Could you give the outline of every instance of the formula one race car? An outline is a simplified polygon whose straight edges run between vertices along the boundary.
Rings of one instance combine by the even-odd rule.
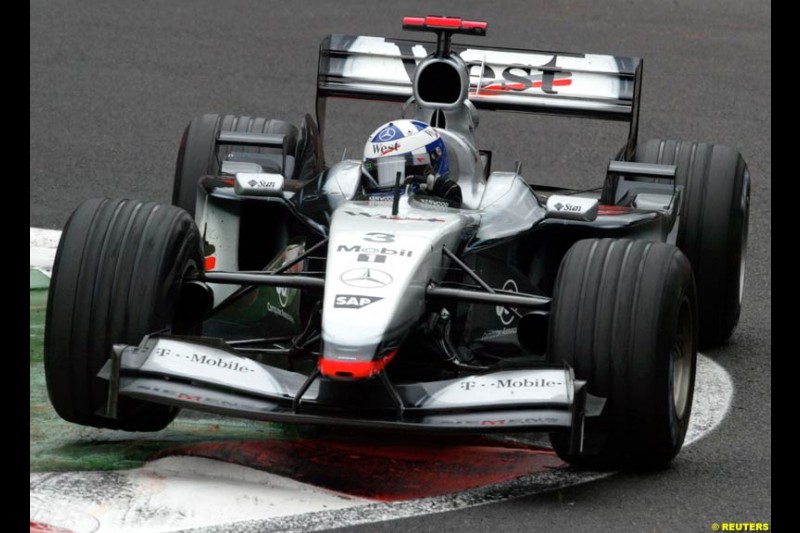
[[[698,345],[717,345],[732,335],[740,312],[749,205],[749,173],[740,153],[728,147],[681,141],[637,141],[642,64],[639,58],[452,45],[453,34],[485,35],[487,23],[444,17],[404,18],[403,29],[435,33],[436,43],[342,34],[327,36],[320,47],[316,119],[306,116],[301,128],[276,120],[207,114],[189,123],[179,148],[172,206],[130,200],[90,199],[75,210],[62,233],[50,288],[45,339],[45,369],[50,400],[61,417],[77,424],[133,431],[160,430],[184,408],[268,421],[458,433],[547,431],[559,456],[574,464],[605,468],[652,468],[667,465],[682,447],[691,410]],[[480,109],[569,115],[629,122],[628,140],[608,166],[605,184],[590,192],[529,185],[517,171],[492,171],[490,153],[479,149],[474,136]],[[367,141],[364,158],[324,165],[322,146],[326,101],[330,96],[400,102],[406,117],[378,128]]]

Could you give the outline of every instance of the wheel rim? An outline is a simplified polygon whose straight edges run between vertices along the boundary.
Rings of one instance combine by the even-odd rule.
[[[743,186],[744,190],[741,202],[742,230],[740,241],[741,245],[740,249],[739,274],[739,289],[738,298],[740,307],[742,301],[744,285],[746,254],[748,238],[749,220],[750,189],[749,180],[749,173],[745,169]]]
[[[673,404],[677,418],[682,419],[686,411],[690,394],[693,347],[694,343],[694,335],[691,309],[688,298],[684,297],[680,307],[676,337],[671,352],[672,382],[672,390]]]
[[[181,300],[187,296],[185,282],[189,278],[199,277],[200,269],[197,263],[193,260],[189,260],[186,265],[178,289],[175,302],[175,311],[168,324],[167,328],[171,334],[197,334],[191,330],[195,330],[201,322],[206,310],[206,305],[199,300],[191,299],[189,306]],[[184,314],[187,307],[193,311],[200,313],[196,315],[189,315],[189,318]]]

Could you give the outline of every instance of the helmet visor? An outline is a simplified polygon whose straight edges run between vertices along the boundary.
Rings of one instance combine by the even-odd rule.
[[[420,176],[424,177],[434,172],[426,156],[423,163],[415,160],[422,158],[411,156],[393,156],[374,159],[369,159],[365,161],[365,169],[380,187],[387,187],[394,186],[396,182],[398,173],[400,173],[400,179],[401,185],[409,176]]]

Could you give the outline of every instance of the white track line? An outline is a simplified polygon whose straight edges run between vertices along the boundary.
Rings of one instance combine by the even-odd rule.
[[[30,475],[31,519],[80,533],[111,531],[190,531],[198,533],[220,533],[231,530],[232,524],[239,532],[305,532],[443,512],[533,495],[610,476],[615,472],[597,472],[567,468],[552,470],[502,483],[447,495],[394,503],[377,503],[309,485],[276,475],[208,459],[175,457],[154,461],[139,469],[115,472],[73,472]],[[715,429],[727,415],[733,398],[733,384],[729,375],[719,364],[702,355],[698,359],[697,379],[692,415],[685,445],[690,445]],[[31,266],[49,271],[60,232],[31,228]]]
[[[67,529],[75,533],[134,532],[166,532],[178,529],[229,524],[235,522],[271,519],[311,512],[336,510],[372,503],[367,500],[329,491],[280,476],[233,464],[197,457],[169,457],[154,461],[136,470],[102,472],[31,474],[30,520]]]
[[[61,231],[35,228],[30,228],[30,267],[49,275],[55,258],[56,249],[61,235]]]

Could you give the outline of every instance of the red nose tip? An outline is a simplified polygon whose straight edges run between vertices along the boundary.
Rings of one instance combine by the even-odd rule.
[[[318,366],[321,373],[326,376],[334,378],[357,379],[364,379],[369,378],[381,372],[396,355],[397,350],[393,350],[383,357],[379,359],[370,361],[348,361],[344,360],[328,359],[321,357],[318,362]]]

